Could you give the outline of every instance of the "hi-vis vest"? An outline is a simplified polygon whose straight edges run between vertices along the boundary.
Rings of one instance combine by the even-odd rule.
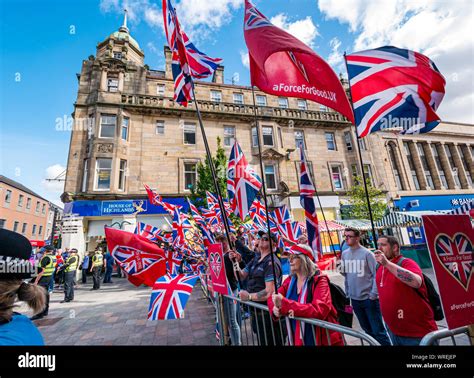
[[[103,257],[101,253],[97,253],[93,255],[92,259],[93,267],[101,267],[103,264]]]
[[[45,267],[41,268],[43,269],[43,273],[42,276],[47,277],[52,275],[55,270],[56,261],[56,257],[48,254],[43,256],[40,261],[40,268],[42,265],[42,263],[45,258],[49,258],[49,262]]]
[[[69,272],[77,270],[79,259],[77,255],[69,257],[66,261],[66,264],[70,264],[66,267],[65,272]]]

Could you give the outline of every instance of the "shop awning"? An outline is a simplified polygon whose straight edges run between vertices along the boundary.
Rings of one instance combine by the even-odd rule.
[[[365,231],[371,230],[371,224],[370,220],[360,219],[351,219],[347,220],[335,220],[334,222],[340,225],[344,228],[353,228],[358,230]],[[379,228],[381,227],[377,227],[375,228]]]
[[[324,220],[319,219],[319,228],[320,232],[328,232],[328,228],[330,232],[341,231],[342,231],[346,228],[343,226],[342,226],[334,221],[331,221],[329,220],[325,222]],[[327,222],[327,226],[326,224]]]
[[[428,211],[395,212],[391,212],[386,215],[380,220],[376,222],[376,228],[402,227],[417,226],[422,225],[422,215],[439,215],[443,214],[442,212],[432,211],[426,210]]]
[[[41,247],[45,246],[45,241],[43,240],[30,240],[30,243],[32,247]]]

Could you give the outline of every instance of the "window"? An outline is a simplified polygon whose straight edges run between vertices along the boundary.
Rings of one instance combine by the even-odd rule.
[[[164,96],[165,94],[165,85],[163,84],[157,84],[157,95],[160,96]]]
[[[108,78],[107,81],[107,91],[110,92],[118,92],[118,78]]]
[[[296,130],[294,131],[295,139],[295,144],[296,148],[300,148],[305,149],[304,136],[304,131],[300,130]]]
[[[297,101],[298,109],[304,111],[308,110],[307,109],[307,101],[303,99],[298,99]]]
[[[256,105],[259,106],[267,106],[267,100],[265,95],[256,95]]]
[[[365,177],[368,178],[371,184],[374,185],[374,182],[372,174],[371,166],[369,164],[365,164],[363,165]]]
[[[26,233],[27,227],[27,223],[23,223],[22,228],[21,234],[22,232],[22,234]]]
[[[190,190],[191,188],[196,186],[197,176],[197,164],[194,162],[190,162],[188,163],[184,163],[184,190]]]
[[[266,126],[262,127],[263,143],[264,146],[270,146],[270,147],[274,146],[273,133],[273,127],[264,127]]]
[[[444,187],[444,188],[448,188],[448,185],[445,174],[438,151],[438,146],[435,144],[431,144],[431,148],[433,157],[438,171],[441,183]]]
[[[88,159],[84,159],[83,168],[83,173],[81,190],[82,192],[86,192],[87,190],[88,170]]]
[[[403,142],[404,147],[406,156],[408,161],[411,173],[411,174],[415,187],[416,190],[420,190],[420,186],[417,173],[416,171],[411,152],[408,142]]]
[[[283,109],[287,109],[289,107],[288,100],[286,97],[280,97],[278,100],[279,107]]]
[[[327,145],[328,150],[331,150],[335,151],[336,149],[335,137],[334,133],[330,132],[326,132],[325,135],[325,137]]]
[[[46,204],[43,204],[42,207],[42,213],[44,216],[46,209]]]
[[[413,232],[415,240],[416,239],[421,239],[422,237],[422,236],[421,232],[420,227],[412,227]]]
[[[337,165],[333,165],[332,167],[331,165],[331,176],[335,191],[336,190],[342,190],[343,188],[343,184],[341,170],[341,166]]]
[[[156,134],[159,135],[164,135],[165,131],[165,122],[161,120],[157,120],[159,121],[156,121]]]
[[[36,202],[35,212],[38,213],[40,209],[40,205],[41,205],[39,201]]]
[[[122,129],[121,136],[122,140],[128,140],[129,126],[129,118],[125,117],[123,117],[122,120]]]
[[[257,128],[256,127],[252,127],[251,131],[252,137],[252,147],[258,147],[259,141],[258,143],[258,139]]]
[[[352,141],[351,133],[349,131],[345,131],[347,132],[344,132],[344,139],[346,146],[346,147],[348,151],[352,151],[353,150]]]
[[[233,98],[234,104],[238,104],[240,105],[244,104],[244,97],[242,93],[233,93]]]
[[[433,181],[431,172],[428,164],[423,145],[419,143],[418,142],[417,147],[418,151],[424,172],[427,184],[431,189],[435,189],[435,187]]]
[[[458,169],[456,165],[452,154],[451,149],[449,145],[445,145],[445,150],[450,166],[452,170],[454,180],[457,187],[461,187],[461,186],[458,174]]]
[[[277,182],[276,177],[276,172],[275,165],[271,164],[266,164],[264,165],[265,177],[265,181],[267,189],[271,190],[275,190],[277,189],[276,182]]]
[[[359,138],[358,141],[359,141],[359,145],[361,150],[367,150],[367,146],[364,138]]]
[[[401,179],[399,166],[397,162],[396,157],[394,146],[393,144],[389,143],[388,145],[390,162],[394,176],[396,185],[398,190],[404,190],[404,188]]]
[[[37,225],[33,225],[32,228],[32,235],[35,235],[36,233]]]
[[[30,209],[31,207],[31,202],[32,202],[31,198],[27,198],[26,209]]]
[[[358,171],[357,166],[356,164],[352,164],[351,167],[352,176],[355,183],[357,181]]]
[[[472,186],[473,186],[473,182],[467,162],[467,159],[464,153],[463,149],[461,145],[458,145],[458,151],[460,158],[462,164],[468,180],[468,183]]]
[[[184,144],[191,145],[195,145],[196,143],[196,125],[192,123],[185,123],[184,125],[183,132]]]
[[[14,224],[13,231],[16,232],[18,231],[19,222],[17,221],[15,221]]]
[[[23,205],[24,195],[21,195],[20,193],[18,201],[18,207],[22,207]]]
[[[101,117],[100,132],[99,137],[102,138],[114,138],[115,134],[116,120],[116,116],[114,115],[102,115]]]
[[[327,112],[329,111],[328,107],[323,105],[319,105],[319,111],[323,112]]]
[[[41,236],[43,231],[43,225],[42,227],[40,224],[39,229],[38,235]]]
[[[114,58],[117,59],[122,59],[122,53],[120,52],[114,52],[113,55]]]
[[[5,227],[6,220],[4,219],[0,219],[0,229],[6,228]]]
[[[110,190],[111,175],[112,165],[112,159],[108,158],[97,158],[96,161],[96,167],[95,190]]]
[[[211,101],[217,102],[221,102],[222,100],[222,92],[220,91],[212,90],[210,91],[211,97]]]
[[[233,146],[233,145],[235,141],[235,127],[233,126],[224,126],[224,146]]]
[[[12,191],[10,190],[6,190],[5,199],[5,203],[11,203]]]
[[[125,190],[127,165],[127,161],[125,160],[120,160],[119,173],[119,177],[118,190],[124,191]]]

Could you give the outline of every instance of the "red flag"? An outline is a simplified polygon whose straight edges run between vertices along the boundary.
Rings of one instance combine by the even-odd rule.
[[[261,13],[255,7],[250,1],[246,0],[245,5],[244,28],[244,35],[249,52],[251,79],[251,83],[266,93],[281,96],[304,98],[329,107],[342,114],[354,124],[354,117],[350,104],[340,80],[330,66],[310,48],[298,39],[274,25]]]
[[[155,244],[143,237],[139,235],[116,229],[106,227],[105,231],[108,248],[115,260],[126,273],[129,281],[136,286],[143,284],[152,287],[157,279],[166,273],[166,261],[165,252]]]

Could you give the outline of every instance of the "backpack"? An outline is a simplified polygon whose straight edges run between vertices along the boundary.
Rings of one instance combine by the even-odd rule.
[[[339,324],[346,327],[352,328],[353,316],[353,312],[349,310],[350,308],[350,300],[345,294],[341,287],[331,282],[328,276],[328,283],[329,285],[332,303],[335,308],[337,312],[337,316]],[[308,294],[307,299],[307,303],[310,303],[312,301],[313,293],[312,289]],[[314,276],[309,280],[310,287],[313,285]]]
[[[424,300],[428,302],[433,311],[434,315],[434,320],[439,321],[444,319],[444,314],[442,309],[440,297],[433,284],[429,277],[422,272],[424,282],[426,286],[427,290],[427,298],[425,298],[419,290],[415,289],[416,293]],[[402,256],[397,263],[398,266],[402,267],[402,261],[406,258]]]

